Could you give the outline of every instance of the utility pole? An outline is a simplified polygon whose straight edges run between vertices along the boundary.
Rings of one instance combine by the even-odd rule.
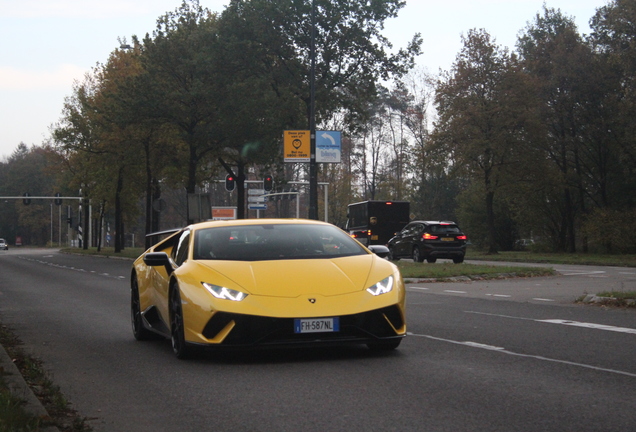
[[[311,39],[310,54],[311,60],[310,83],[310,107],[309,111],[310,137],[310,151],[309,184],[309,219],[318,220],[318,188],[317,173],[316,150],[316,135],[315,112],[315,86],[316,52],[315,40],[316,36],[316,22],[315,1],[312,0],[311,13]]]

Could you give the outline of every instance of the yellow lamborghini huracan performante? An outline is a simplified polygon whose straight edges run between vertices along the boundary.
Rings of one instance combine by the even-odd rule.
[[[204,222],[181,229],[149,249],[134,262],[131,278],[131,314],[134,337],[140,341],[160,335],[171,339],[174,353],[179,358],[186,358],[200,347],[247,347],[331,344],[366,344],[370,349],[389,350],[396,349],[406,334],[405,313],[405,287],[400,273],[395,265],[367,249],[340,229],[328,223],[306,220],[284,219],[248,219],[242,220]],[[376,247],[378,252],[389,252],[383,247]]]

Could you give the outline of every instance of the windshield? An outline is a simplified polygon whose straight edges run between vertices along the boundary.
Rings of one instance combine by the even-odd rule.
[[[443,224],[439,224],[441,225],[432,225],[430,231],[431,233],[438,234],[453,234],[462,233],[457,225]]]
[[[367,254],[366,250],[344,232],[336,227],[328,225],[270,224],[251,225],[209,228],[196,231],[194,249],[194,259],[251,261],[264,260],[291,259],[308,259],[331,258]]]

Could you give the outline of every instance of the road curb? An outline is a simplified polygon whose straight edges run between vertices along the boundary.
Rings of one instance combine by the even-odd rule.
[[[42,419],[48,419],[49,415],[47,411],[28,385],[17,367],[13,362],[9,355],[2,345],[0,345],[0,372],[10,391],[14,396],[24,401],[23,407],[26,412]],[[54,426],[49,426],[37,429],[42,432],[59,432],[58,428]]]

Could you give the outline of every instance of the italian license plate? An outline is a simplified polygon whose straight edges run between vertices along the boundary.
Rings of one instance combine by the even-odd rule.
[[[301,319],[294,319],[294,333],[308,333],[331,332],[339,332],[339,317],[334,317],[332,318],[323,318]]]
[[[445,241],[454,241],[455,239],[451,237],[444,237],[440,240]]]

